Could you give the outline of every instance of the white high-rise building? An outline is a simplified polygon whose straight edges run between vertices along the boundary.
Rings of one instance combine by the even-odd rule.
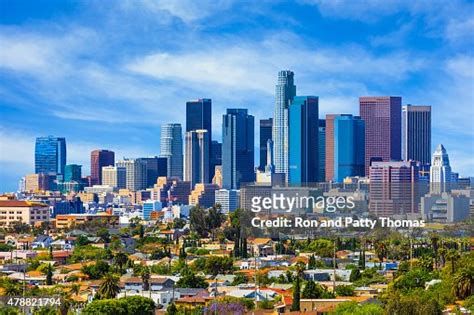
[[[108,186],[119,189],[126,188],[126,168],[124,167],[112,166],[104,166],[106,167],[102,167],[102,185]]]
[[[239,208],[240,202],[240,191],[238,190],[233,189],[229,190],[225,189],[222,189],[215,191],[215,204],[219,204],[221,207],[221,213],[228,214],[226,213],[232,212]]]
[[[168,177],[176,177],[182,179],[183,177],[183,146],[182,129],[181,124],[177,123],[171,123],[169,124],[165,124],[161,126],[160,145],[160,157],[167,157],[167,173]]]
[[[146,164],[144,161],[137,159],[124,159],[116,162],[116,167],[122,167],[126,169],[126,188],[132,191],[138,191],[146,188],[147,173],[147,169]]]
[[[294,72],[286,70],[278,72],[278,79],[276,87],[276,91],[274,113],[272,135],[272,139],[274,143],[274,156],[275,172],[278,173],[288,174],[288,107],[290,103],[296,95],[296,87],[294,84]]]
[[[440,194],[450,190],[449,186],[451,181],[451,169],[447,152],[443,145],[439,144],[433,154],[432,159],[430,171],[430,190],[431,194]]]

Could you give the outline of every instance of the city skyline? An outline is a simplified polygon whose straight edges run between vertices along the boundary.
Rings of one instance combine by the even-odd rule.
[[[376,4],[358,8],[345,2],[330,4],[294,4],[282,3],[273,8],[260,3],[260,12],[267,12],[262,20],[258,12],[245,7],[239,8],[232,4],[193,6],[181,10],[161,4],[151,7],[143,3],[120,5],[115,12],[124,21],[136,21],[138,26],[123,23],[119,26],[101,5],[85,7],[81,4],[64,3],[60,6],[40,8],[32,4],[27,11],[11,5],[1,17],[0,38],[5,44],[0,56],[0,77],[2,81],[0,180],[0,190],[16,191],[18,178],[33,171],[35,137],[50,135],[67,138],[69,164],[83,164],[83,174],[89,174],[89,154],[93,149],[106,148],[116,152],[116,158],[160,155],[159,140],[160,125],[171,122],[185,123],[182,114],[187,100],[210,97],[213,101],[212,139],[221,139],[220,119],[226,108],[248,108],[256,121],[270,117],[274,107],[275,74],[282,69],[292,69],[299,95],[318,95],[320,99],[320,118],[331,112],[359,115],[357,97],[365,95],[397,95],[403,97],[403,104],[426,104],[432,106],[432,153],[436,145],[442,143],[449,151],[454,170],[465,176],[473,174],[473,130],[470,121],[473,111],[472,41],[469,36],[472,3],[457,1],[447,8],[438,2],[429,7],[417,6],[402,2],[390,5],[375,17]],[[280,15],[288,11],[293,16],[308,16],[304,24]],[[195,14],[204,8],[206,15]],[[242,16],[253,18],[253,22],[246,21]],[[222,14],[230,10],[236,14]],[[415,14],[419,19],[409,20]],[[109,40],[111,33],[118,35]],[[177,36],[166,35],[171,31]],[[136,35],[140,25],[140,37]]]

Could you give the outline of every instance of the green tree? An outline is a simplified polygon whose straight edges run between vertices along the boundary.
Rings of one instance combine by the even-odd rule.
[[[354,282],[360,279],[361,278],[361,274],[359,268],[355,267],[357,268],[352,269],[350,276],[349,282]]]
[[[448,250],[446,254],[446,258],[449,262],[450,260],[451,268],[451,273],[454,274],[456,270],[456,261],[459,260],[460,256],[459,252],[456,249],[452,248]]]
[[[335,290],[335,294],[338,296],[354,296],[354,287],[350,285],[338,285]]]
[[[90,303],[86,306],[82,312],[83,315],[98,315],[96,314],[105,315],[127,315],[128,313],[125,304],[121,303],[120,299],[106,299],[102,300],[95,300]]]
[[[309,270],[316,269],[317,265],[316,264],[316,259],[314,255],[311,255],[308,262],[308,268]]]
[[[290,311],[300,311],[300,290],[301,292],[300,283],[300,278],[301,277],[297,276],[293,287],[293,299]]]
[[[101,300],[102,299],[111,299],[115,298],[120,291],[119,282],[119,281],[118,277],[111,273],[107,273],[104,277],[103,281],[99,288],[97,293]]]
[[[459,270],[454,276],[453,281],[453,285],[452,290],[454,295],[458,298],[463,300],[470,296],[474,294],[474,266],[469,266]]]
[[[366,304],[360,305],[356,302],[345,302],[338,305],[334,311],[333,315],[381,315],[385,313],[383,307],[377,304]]]
[[[115,263],[118,267],[120,271],[120,273],[123,273],[123,266],[125,266],[128,260],[128,256],[124,253],[123,252],[119,252],[115,255],[114,259]]]
[[[389,297],[384,311],[388,314],[418,315],[424,314],[437,315],[442,314],[442,309],[437,300],[430,298],[425,294],[423,288],[413,292],[409,295],[397,295]]]
[[[174,315],[178,314],[178,310],[175,304],[174,303],[170,303],[167,308],[166,313],[168,315]]]
[[[313,299],[320,298],[322,294],[320,290],[320,288],[314,281],[310,280],[305,282],[307,283],[306,284],[301,294],[302,298],[307,299]]]
[[[182,270],[182,272],[181,277],[176,284],[176,287],[183,288],[206,288],[209,286],[208,285],[204,278],[196,275],[192,270],[187,267]]]
[[[54,268],[53,268],[52,264],[48,264],[50,263],[46,264],[49,265],[45,268],[46,276],[46,283],[47,285],[51,285],[53,284],[53,280],[52,280]]]
[[[149,280],[150,282],[150,271],[148,267],[146,265],[141,272],[141,277],[143,284],[143,289],[144,291],[148,291],[150,287]]]
[[[155,308],[155,304],[152,299],[143,297],[141,296],[127,296],[129,297],[124,297],[119,299],[119,301],[125,305],[126,305],[127,314],[131,314],[150,315],[154,314]]]
[[[208,227],[206,219],[206,214],[204,209],[199,206],[194,206],[190,211],[190,226],[191,230],[195,232],[201,237],[206,237],[207,235],[208,230],[207,229]]]

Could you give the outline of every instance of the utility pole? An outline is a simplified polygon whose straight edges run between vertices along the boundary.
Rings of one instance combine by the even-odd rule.
[[[335,293],[336,287],[336,239],[334,239],[334,243],[333,258],[333,293]]]

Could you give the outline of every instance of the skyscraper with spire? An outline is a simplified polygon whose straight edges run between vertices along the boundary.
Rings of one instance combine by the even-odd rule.
[[[296,95],[296,87],[294,84],[294,72],[287,70],[278,72],[278,79],[276,87],[276,91],[274,112],[272,136],[274,145],[274,156],[275,172],[278,173],[288,174],[288,107],[290,103]]]

